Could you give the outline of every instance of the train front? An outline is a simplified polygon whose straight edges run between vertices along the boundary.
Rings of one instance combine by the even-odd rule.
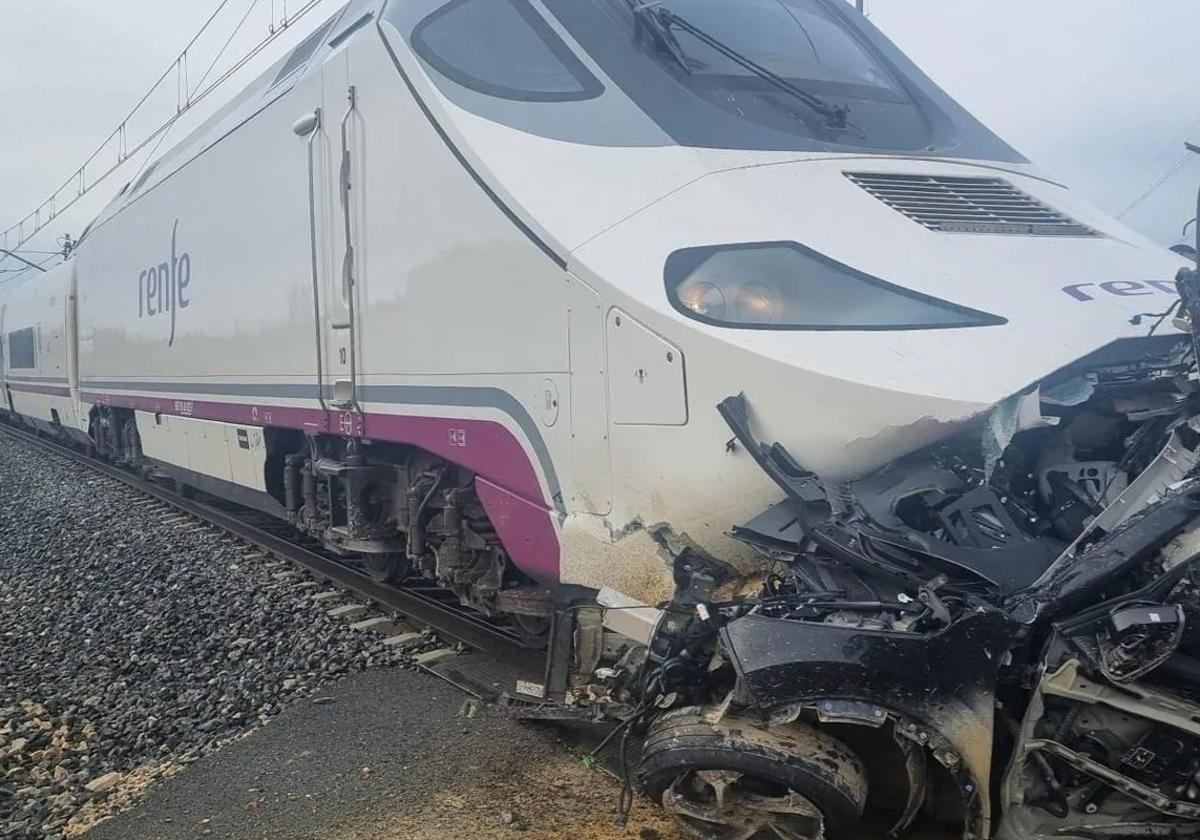
[[[672,523],[692,536],[705,533],[701,520],[759,505],[731,534],[762,559],[763,585],[732,595],[727,568],[703,560],[716,538],[689,556],[639,672],[645,703],[669,698],[673,709],[653,723],[641,771],[648,788],[700,836],[726,836],[738,823],[796,837],[834,836],[865,813],[898,834],[924,814],[973,836],[1039,837],[1090,821],[1099,836],[1118,836],[1138,825],[1169,833],[1189,814],[1200,744],[1181,719],[1163,721],[1155,704],[1168,697],[1197,712],[1196,683],[1178,674],[1199,650],[1181,628],[1200,613],[1192,577],[1200,436],[1194,343],[1175,277],[1185,262],[1118,224],[1039,172],[946,97],[862,19],[838,3],[713,4],[679,1],[636,6],[631,39],[577,11],[574,33],[632,99],[682,147],[752,149],[760,157],[704,173],[575,251],[580,266],[628,297],[620,305],[681,348],[687,363],[691,434],[671,454],[694,487],[679,494],[696,505]],[[741,469],[759,470],[783,501],[764,506]]]

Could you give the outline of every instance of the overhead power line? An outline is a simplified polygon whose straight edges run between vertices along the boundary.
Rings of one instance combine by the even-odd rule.
[[[1154,172],[1159,170],[1160,162],[1178,154],[1180,137],[1185,138],[1193,135],[1200,127],[1200,116],[1176,134],[1174,139],[1160,147],[1156,153],[1136,169],[1131,171],[1109,195],[1114,201],[1128,190],[1130,192],[1139,185],[1144,183],[1144,179]]]
[[[220,0],[216,8],[179,54],[167,67],[129,112],[88,157],[49,198],[18,222],[3,232],[4,246],[9,246],[10,235],[16,229],[18,246],[39,230],[45,222],[39,217],[43,209],[48,210],[47,222],[67,208],[56,209],[55,198],[69,187],[78,184],[77,198],[87,192],[86,168],[95,161],[116,139],[117,143],[117,166],[129,156],[126,150],[126,134],[129,121],[134,118],[149,99],[173,73],[179,74],[186,65],[187,54],[231,0]],[[33,230],[26,236],[23,229],[25,224],[32,220]],[[74,203],[73,199],[67,206]]]
[[[1185,152],[1182,157],[1175,161],[1167,171],[1131,202],[1118,214],[1118,218],[1123,218],[1144,202],[1186,168],[1196,158],[1189,152]]]
[[[188,80],[188,62],[194,47],[231,0],[220,0],[211,15],[129,112],[80,166],[76,167],[58,189],[31,211],[0,234],[0,245],[6,250],[0,260],[45,228],[49,223],[75,204],[125,163],[167,132],[176,122],[324,0],[304,0],[289,17],[284,3],[283,20],[277,25],[272,2],[272,18],[268,34],[213,80],[207,80],[253,10],[262,0],[251,0],[249,7],[206,71],[193,86]],[[131,122],[141,113],[155,92],[161,90],[173,77],[176,85],[176,104],[175,111],[142,136],[130,137]]]
[[[193,91],[199,91],[242,28],[261,0],[252,0],[248,7],[219,50],[197,83],[194,89],[188,91],[187,99],[189,104],[193,96]],[[175,124],[173,119],[166,128],[159,136],[153,147],[143,159],[137,170],[129,180],[135,182],[155,156]],[[272,27],[271,32],[273,35],[274,8],[272,4]]]

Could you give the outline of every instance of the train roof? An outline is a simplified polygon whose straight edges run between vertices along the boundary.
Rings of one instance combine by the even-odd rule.
[[[301,79],[320,66],[320,58],[333,48],[330,43],[338,38],[337,25],[348,20],[351,26],[358,25],[362,17],[372,12],[381,4],[381,0],[350,0],[324,21],[285,55],[279,59],[166,152],[144,165],[132,180],[126,183],[87,227],[79,239],[82,243],[89,231],[118,214],[125,207],[138,200],[148,189],[161,182],[288,91]]]

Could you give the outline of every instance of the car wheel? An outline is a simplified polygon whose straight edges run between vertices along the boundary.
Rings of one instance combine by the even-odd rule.
[[[790,840],[837,840],[860,821],[868,792],[864,765],[850,749],[826,732],[798,723],[771,728],[751,718],[735,716],[710,719],[700,707],[690,707],[665,713],[650,725],[639,771],[645,790],[691,834],[710,840],[745,840],[756,837]]]

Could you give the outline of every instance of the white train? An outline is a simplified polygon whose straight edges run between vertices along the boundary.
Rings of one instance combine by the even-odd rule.
[[[256,82],[119,192],[60,267],[0,286],[3,394],[9,411],[117,459],[155,468],[183,484],[279,514],[390,581],[421,571],[487,612],[511,614],[533,644],[543,640],[553,609],[605,588],[653,605],[678,595],[682,567],[722,568],[718,584],[756,573],[794,537],[796,515],[731,531],[787,495],[917,542],[1010,595],[1074,556],[1101,511],[1119,501],[1122,519],[1154,497],[1122,498],[1174,427],[1156,430],[1151,458],[1142,457],[1127,432],[1185,399],[1165,386],[1191,345],[1173,318],[1145,318],[1177,304],[1175,273],[1186,262],[1095,209],[1023,158],[956,104],[850,6],[837,0],[354,0]],[[978,744],[962,750],[978,784],[987,781],[992,753]],[[971,832],[989,833],[990,805],[971,805]],[[1012,477],[1014,440],[1026,454]]]

